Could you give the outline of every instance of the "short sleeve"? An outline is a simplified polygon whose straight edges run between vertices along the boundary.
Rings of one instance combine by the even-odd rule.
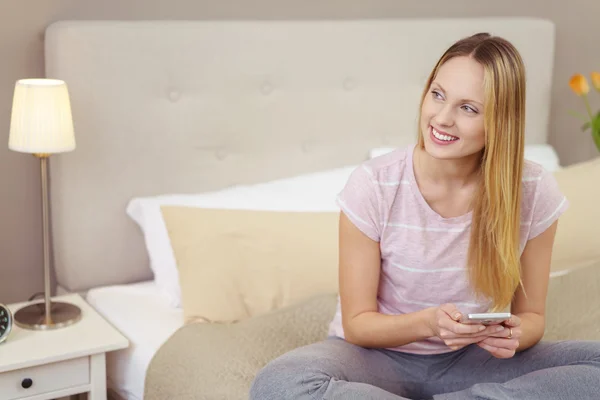
[[[368,237],[375,241],[379,241],[381,233],[381,221],[379,209],[379,198],[380,196],[374,183],[373,171],[366,164],[362,164],[353,171],[344,187],[337,197],[337,203],[341,209],[351,222]]]
[[[567,209],[569,205],[568,200],[561,191],[555,178],[549,171],[543,171],[540,177],[536,188],[532,210],[532,220],[528,239],[530,240],[541,234],[553,224]]]

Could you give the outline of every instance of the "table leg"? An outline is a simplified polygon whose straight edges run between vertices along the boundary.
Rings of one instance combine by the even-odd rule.
[[[89,395],[87,400],[107,400],[106,377],[106,362],[105,353],[101,353],[90,356],[90,362],[91,372],[90,376],[91,380],[91,386]]]

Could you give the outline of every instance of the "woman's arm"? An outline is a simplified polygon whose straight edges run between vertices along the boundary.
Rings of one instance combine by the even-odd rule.
[[[415,341],[424,339],[431,336],[431,332],[426,322],[428,318],[428,311],[399,316],[384,315],[378,312],[377,296],[380,274],[381,257],[379,243],[364,235],[342,212],[340,216],[339,227],[339,285],[342,313],[342,321],[346,340],[354,344],[364,347],[396,347]]]
[[[552,249],[557,228],[558,221],[555,221],[548,229],[536,237],[528,241],[521,257],[522,285],[518,287],[511,306],[512,318],[504,325],[513,330],[513,337],[508,339],[506,332],[500,333],[501,338],[490,337],[477,344],[487,350],[495,356],[501,358],[511,357],[517,352],[525,350],[535,345],[542,339],[545,329],[545,306],[549,280]]]
[[[380,276],[381,258],[379,243],[366,236],[341,212],[340,216],[339,229],[339,285],[342,313],[342,321],[345,339],[349,342],[364,347],[383,348],[400,346],[434,336],[442,336],[449,346],[458,348],[481,339],[474,338],[476,334],[481,335],[490,333],[480,331],[481,325],[468,325],[455,322],[461,317],[454,315],[458,310],[451,305],[427,308],[417,312],[400,315],[386,315],[378,312],[377,297]]]
[[[511,309],[521,320],[521,337],[517,351],[521,351],[531,347],[536,344],[542,339],[545,329],[545,308],[550,272],[552,249],[557,228],[558,221],[556,221],[543,233],[528,241],[521,257],[522,281],[524,291],[519,287],[513,300]]]

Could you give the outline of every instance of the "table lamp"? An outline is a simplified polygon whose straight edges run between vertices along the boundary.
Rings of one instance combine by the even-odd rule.
[[[23,79],[16,82],[13,99],[8,147],[13,151],[32,154],[40,160],[41,168],[44,281],[44,300],[31,303],[17,310],[13,316],[15,324],[25,329],[40,330],[56,329],[68,326],[81,320],[81,309],[73,304],[51,300],[50,279],[49,205],[48,182],[48,160],[51,154],[71,151],[75,149],[74,131],[68,89],[65,81],[53,79]]]

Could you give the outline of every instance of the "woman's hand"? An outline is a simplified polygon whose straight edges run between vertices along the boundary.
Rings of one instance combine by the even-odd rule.
[[[458,309],[452,304],[444,304],[434,309],[433,317],[429,324],[433,332],[433,336],[439,337],[449,347],[453,350],[457,350],[469,345],[483,341],[495,335],[500,331],[504,331],[504,327],[496,325],[487,327],[481,324],[466,324],[459,322],[463,316]]]
[[[503,331],[494,334],[493,337],[489,337],[477,343],[482,348],[486,350],[497,358],[509,358],[513,357],[519,345],[519,341],[522,332],[521,325],[521,321],[519,317],[513,314],[511,318],[503,323]]]

